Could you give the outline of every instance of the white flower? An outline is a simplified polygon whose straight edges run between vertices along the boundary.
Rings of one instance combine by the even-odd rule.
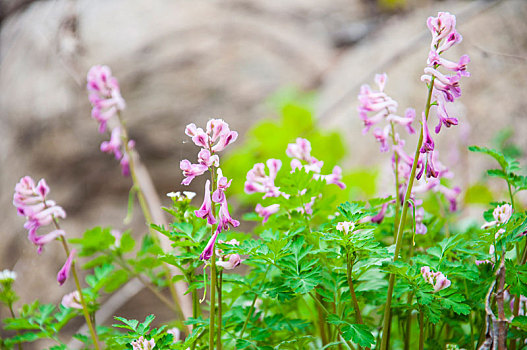
[[[6,269],[4,269],[4,270],[0,272],[0,281],[13,281],[17,278],[17,274],[13,271]]]
[[[345,222],[339,222],[336,227],[338,231],[342,232],[343,230],[347,235],[350,231],[352,232],[355,228],[355,224],[352,222],[347,221]]]

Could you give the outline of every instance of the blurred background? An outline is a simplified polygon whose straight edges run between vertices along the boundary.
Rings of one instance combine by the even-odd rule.
[[[311,0],[194,0],[0,0],[0,269],[13,269],[19,274],[15,285],[22,298],[16,306],[38,297],[44,302],[59,304],[61,296],[74,289],[71,281],[59,288],[54,278],[64,259],[60,245],[47,245],[43,254],[38,257],[11,203],[14,185],[23,175],[46,179],[51,189],[50,197],[63,206],[69,216],[62,224],[69,237],[78,237],[88,228],[98,225],[133,230],[137,238],[146,231],[139,211],[130,225],[123,225],[131,179],[121,177],[119,166],[112,156],[99,152],[99,144],[109,136],[97,133],[97,124],[91,117],[84,79],[89,68],[96,64],[108,65],[118,79],[127,105],[124,117],[139,154],[150,171],[162,201],[168,205],[167,192],[182,190],[179,160],[196,158],[197,149],[184,134],[184,126],[191,122],[203,126],[210,117],[223,117],[240,136],[227,156],[228,177],[234,177],[234,194],[240,190],[252,161],[266,159],[265,145],[286,145],[298,136],[315,138],[313,154],[331,164],[339,163],[345,171],[348,187],[342,199],[355,199],[374,194],[383,195],[392,188],[388,154],[379,154],[379,146],[371,134],[361,135],[362,124],[356,111],[360,84],[373,84],[374,73],[388,72],[387,92],[399,102],[399,112],[414,106],[419,116],[426,99],[426,88],[420,80],[431,42],[425,19],[443,10],[457,15],[457,28],[465,39],[447,55],[454,60],[465,53],[469,55],[471,77],[462,81],[463,96],[453,106],[461,125],[443,131],[436,140],[442,161],[457,174],[451,184],[461,186],[465,203],[483,203],[494,198],[502,200],[503,184],[492,178],[489,188],[480,184],[491,160],[476,154],[467,155],[466,146],[472,144],[506,148],[524,160],[527,128],[527,1]],[[141,319],[149,313],[167,314],[146,290],[122,296],[125,302],[117,314]],[[191,190],[201,193],[203,184],[195,180]],[[236,162],[250,151],[252,159]],[[407,144],[411,150],[417,140],[409,139]],[[0,318],[8,316],[6,310],[0,308]],[[251,210],[253,205],[246,205],[241,210]],[[198,193],[195,204],[202,200]]]

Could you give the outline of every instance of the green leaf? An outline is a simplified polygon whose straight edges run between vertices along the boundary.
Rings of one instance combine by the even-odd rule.
[[[369,329],[366,325],[358,324],[349,324],[342,326],[342,334],[345,340],[349,340],[364,347],[369,347],[375,343],[375,339]]]

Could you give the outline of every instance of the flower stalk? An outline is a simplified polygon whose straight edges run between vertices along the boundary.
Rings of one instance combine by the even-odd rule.
[[[406,192],[403,200],[401,217],[398,223],[398,227],[396,233],[396,243],[393,261],[397,261],[400,250],[401,249],[404,226],[406,222],[406,218],[413,185],[419,159],[420,151],[423,141],[423,136],[424,124],[422,124],[419,139],[417,144],[411,171]],[[385,309],[383,325],[383,332],[380,350],[388,350],[389,332],[385,331],[389,329],[389,322],[391,318],[391,304],[393,291],[395,280],[395,275],[390,273],[387,296],[387,300],[385,305]],[[425,122],[428,120],[435,77],[432,77],[432,80],[428,88],[428,94],[425,109]]]

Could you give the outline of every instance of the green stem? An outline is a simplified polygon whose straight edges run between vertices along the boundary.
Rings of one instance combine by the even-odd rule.
[[[259,293],[255,293],[255,295],[250,307],[249,311],[242,328],[241,333],[239,338],[242,339],[249,321],[252,316],[253,310],[254,312],[255,304]],[[260,292],[262,288],[271,265],[268,265],[265,272],[262,280],[261,280],[258,292]]]
[[[74,261],[72,263],[71,270],[75,283],[77,291],[79,292],[80,300],[82,307],[82,311],[89,329],[95,348],[98,350],[100,349],[96,332],[90,317],[84,297],[82,291],[79,280],[76,270],[76,265]],[[64,236],[60,236],[60,240],[66,253],[66,256],[69,257],[70,251]],[[60,230],[60,228],[55,218],[54,223],[56,228]]]
[[[470,329],[471,348],[471,350],[474,350],[474,334],[473,329],[474,327],[472,317],[472,311],[471,311],[468,316],[469,317]],[[469,295],[468,288],[466,280],[464,280],[464,285],[465,291],[467,298]]]
[[[215,301],[216,291],[216,265],[215,248],[213,245],[213,249],[211,259],[211,276],[210,299],[210,311],[209,334],[209,350],[213,350],[215,341],[214,335],[215,331],[215,307],[216,299]]]
[[[412,309],[409,309],[406,321],[406,327],[404,341],[404,350],[409,350],[410,348],[411,335],[412,315]],[[409,293],[407,301],[407,305],[411,305],[411,304],[413,297],[413,292]]]
[[[177,313],[178,310],[173,303],[158,290],[150,283],[145,280],[140,274],[132,270],[127,264],[122,257],[118,256],[116,262],[133,277],[137,278],[145,287],[149,290],[164,304],[173,311]]]
[[[400,208],[399,191],[400,182],[399,184],[398,170],[399,158],[398,152],[394,154],[395,166],[394,172],[395,180],[395,196],[396,204],[395,209],[394,232],[394,239],[396,238],[395,234],[397,227],[396,227],[399,217]],[[395,146],[396,145],[398,144],[397,140],[395,137],[395,126],[393,122],[390,122],[391,126],[392,133],[391,134],[392,138],[392,142]]]
[[[9,310],[12,317],[14,320],[16,317],[14,311],[12,307],[12,303],[11,301],[8,305]],[[21,350],[22,350],[22,343],[18,343],[18,349]],[[15,334],[20,335],[19,331],[17,329]]]
[[[423,350],[424,348],[424,338],[425,334],[424,319],[424,314],[422,310],[420,310],[419,315],[419,324],[420,328],[419,341],[419,350]]]
[[[327,315],[331,314],[329,312],[321,302],[310,292],[308,293],[319,306],[321,309],[325,311],[326,315]],[[337,330],[339,334],[345,341],[348,346],[352,349],[354,349],[354,347],[352,343],[344,338],[340,329],[340,327],[339,325],[335,325],[337,326]]]
[[[221,331],[222,333],[222,295],[223,275],[223,271],[220,271],[219,273],[218,294],[218,324],[217,345],[217,350],[222,350]]]
[[[358,323],[360,324],[364,324],[360,310],[359,306],[354,289],[352,279],[353,260],[350,257],[350,253],[348,250],[347,259],[347,280],[352,300],[353,307],[355,311],[355,315]]]
[[[407,215],[408,205],[414,181],[421,148],[423,141],[423,133],[424,125],[421,125],[421,129],[419,138],[415,153],[410,176],[408,182],[408,184],[403,203],[401,217],[399,221],[396,237],[396,243],[393,261],[395,262],[398,258],[399,252],[401,248],[403,233]],[[383,327],[383,331],[380,350],[387,350],[389,341],[389,325],[391,318],[391,303],[395,280],[395,275],[390,273],[387,297],[385,308]],[[425,123],[428,120],[435,77],[433,75],[429,86],[428,95],[425,110]]]

